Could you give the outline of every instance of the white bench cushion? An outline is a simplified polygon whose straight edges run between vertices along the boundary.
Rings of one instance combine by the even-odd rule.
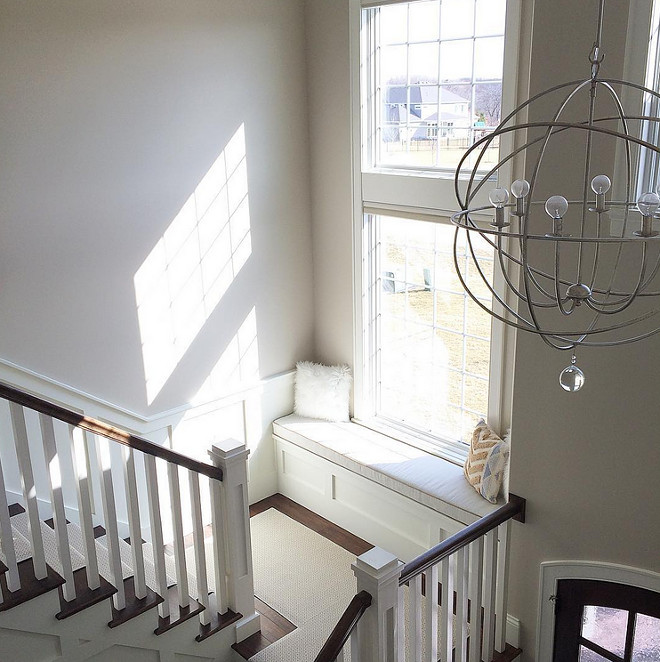
[[[496,509],[502,503],[492,504],[481,497],[465,479],[462,467],[357,424],[349,422],[330,422],[307,418],[293,414],[276,420],[273,424],[273,431],[275,435],[347,469],[363,476],[465,524],[469,524]]]

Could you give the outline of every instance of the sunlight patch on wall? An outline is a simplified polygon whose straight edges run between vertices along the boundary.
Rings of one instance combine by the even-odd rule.
[[[210,372],[207,378],[191,402],[195,405],[200,405],[212,401],[253,384],[260,379],[256,313],[253,307],[217,362]]]
[[[210,462],[208,453],[213,443],[230,438],[256,445],[261,432],[255,432],[255,427],[260,431],[261,415],[259,396],[239,392],[260,382],[256,311],[254,306],[247,315],[198,392],[191,401],[192,407],[172,429],[172,449],[203,462]],[[190,533],[192,525],[192,515],[187,486],[182,483],[181,500],[185,533]],[[205,479],[200,483],[203,520],[205,524],[211,522],[209,484]],[[171,536],[171,523],[169,517],[164,517],[164,530]],[[226,396],[231,396],[228,400],[215,402]],[[187,481],[187,476],[182,477],[182,481]]]
[[[135,275],[134,280],[148,404],[152,403],[251,254],[250,220],[244,124],[241,125],[197,186]]]

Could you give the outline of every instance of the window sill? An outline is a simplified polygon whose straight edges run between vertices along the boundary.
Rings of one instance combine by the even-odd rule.
[[[463,466],[468,455],[468,447],[458,442],[445,441],[420,433],[416,433],[411,430],[406,430],[404,426],[399,426],[394,422],[374,417],[368,420],[363,420],[355,418],[351,419],[353,423],[365,427],[393,440],[442,459],[461,467]]]

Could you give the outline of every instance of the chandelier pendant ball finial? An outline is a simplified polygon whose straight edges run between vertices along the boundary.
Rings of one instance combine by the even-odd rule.
[[[562,83],[535,95],[510,112],[497,127],[479,139],[464,153],[455,173],[455,191],[460,209],[451,218],[456,227],[455,262],[458,277],[471,300],[496,319],[516,329],[533,333],[553,349],[572,352],[571,364],[560,373],[560,386],[569,393],[581,390],[586,376],[576,364],[575,351],[578,347],[606,348],[639,341],[660,333],[660,235],[653,226],[660,218],[660,197],[655,189],[659,183],[641,184],[637,164],[651,161],[660,164],[660,148],[649,136],[660,127],[660,93],[637,83],[600,77],[604,53],[601,43],[605,0],[600,0],[595,41],[588,54],[589,74],[584,80]],[[537,192],[549,188],[544,180],[560,173],[574,190],[541,198]],[[643,98],[644,110],[626,110],[621,98]],[[485,246],[495,253],[493,269],[479,262],[489,259]],[[510,184],[511,201],[506,185],[512,171],[522,174]],[[467,243],[468,263],[457,254]],[[500,160],[493,165],[489,155],[498,151]],[[483,297],[484,286],[491,293],[490,305]],[[489,224],[481,219],[489,212],[495,216]],[[487,191],[491,206],[479,202]],[[566,145],[571,144],[571,160],[566,161]],[[465,241],[457,241],[461,232]]]

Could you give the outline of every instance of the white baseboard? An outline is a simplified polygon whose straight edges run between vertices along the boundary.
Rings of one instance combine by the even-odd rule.
[[[520,620],[510,614],[507,614],[506,633],[506,642],[512,646],[518,649],[520,642]]]

